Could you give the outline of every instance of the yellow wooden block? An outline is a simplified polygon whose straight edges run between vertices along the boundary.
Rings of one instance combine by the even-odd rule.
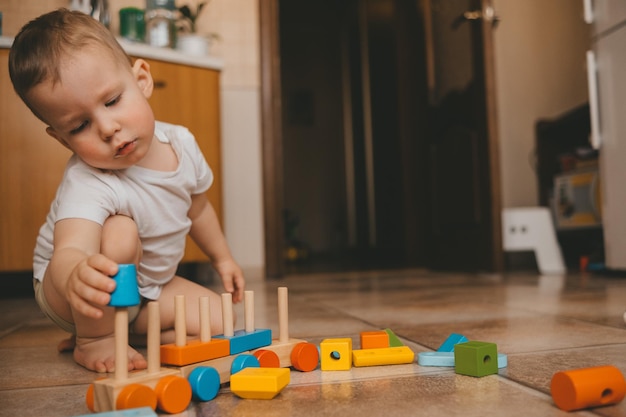
[[[321,371],[342,370],[350,370],[352,365],[352,338],[335,338],[333,339],[326,339],[321,342],[320,347],[320,351]]]
[[[250,367],[242,370],[231,376],[230,385],[231,391],[241,398],[250,399],[272,399],[284,388],[290,383],[290,370],[287,368],[256,368]]]
[[[352,353],[354,366],[359,367],[385,365],[404,364],[413,362],[415,357],[414,353],[408,346],[403,346],[399,347],[381,348],[354,350]]]

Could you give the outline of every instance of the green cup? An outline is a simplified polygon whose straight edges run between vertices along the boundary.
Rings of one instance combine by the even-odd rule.
[[[120,22],[120,35],[124,38],[132,41],[143,42],[145,35],[145,16],[144,10],[132,7],[121,8],[119,12]]]

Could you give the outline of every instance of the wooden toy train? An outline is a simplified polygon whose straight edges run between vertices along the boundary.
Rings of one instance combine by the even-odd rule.
[[[222,306],[224,331],[222,335],[211,337],[208,296],[200,299],[200,322],[201,332],[199,340],[186,341],[185,296],[176,296],[175,343],[160,346],[160,322],[158,301],[148,302],[147,369],[128,373],[127,368],[128,324],[128,307],[139,303],[138,293],[128,297],[122,287],[134,280],[127,276],[135,273],[133,268],[121,268],[117,276],[118,288],[112,295],[111,305],[116,307],[115,320],[115,370],[113,376],[96,380],[89,386],[86,397],[87,406],[92,413],[143,407],[148,407],[172,414],[183,412],[193,399],[197,401],[210,401],[217,395],[221,385],[230,381],[231,391],[243,398],[272,398],[289,383],[289,367],[304,372],[313,371],[319,364],[319,352],[316,346],[304,340],[290,338],[288,328],[288,295],[286,286],[278,288],[279,338],[273,340],[270,329],[256,329],[254,325],[254,303],[253,292],[246,290],[244,303],[245,319],[245,330],[233,331],[232,294],[222,294]]]

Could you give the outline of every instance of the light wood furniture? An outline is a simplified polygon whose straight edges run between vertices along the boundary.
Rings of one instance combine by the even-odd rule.
[[[157,120],[178,124],[185,126],[194,134],[205,157],[214,174],[214,183],[207,192],[209,198],[223,226],[222,200],[221,161],[221,146],[219,82],[219,71],[149,59],[145,59],[149,64],[155,84],[155,88],[150,101]],[[197,246],[188,238],[184,261],[201,261],[207,259]]]
[[[62,176],[66,162],[71,154],[45,133],[45,125],[34,117],[13,91],[8,72],[8,49],[0,48],[0,272],[32,270],[33,250],[39,228],[44,222],[50,205]],[[219,89],[219,71],[210,69],[154,60],[149,61],[156,86],[151,101],[157,120],[184,125],[194,134],[215,176],[214,183],[207,194],[222,222],[222,209],[221,163]],[[189,241],[183,261],[201,261],[207,259],[193,242]]]

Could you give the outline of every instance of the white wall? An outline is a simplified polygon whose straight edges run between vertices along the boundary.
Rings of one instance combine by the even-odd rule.
[[[493,0],[496,12],[502,19],[495,31],[495,65],[501,160],[503,207],[533,206],[538,204],[537,178],[534,169],[535,124],[538,119],[555,117],[587,101],[587,84],[585,62],[585,53],[590,44],[590,28],[583,22],[583,0]]]

